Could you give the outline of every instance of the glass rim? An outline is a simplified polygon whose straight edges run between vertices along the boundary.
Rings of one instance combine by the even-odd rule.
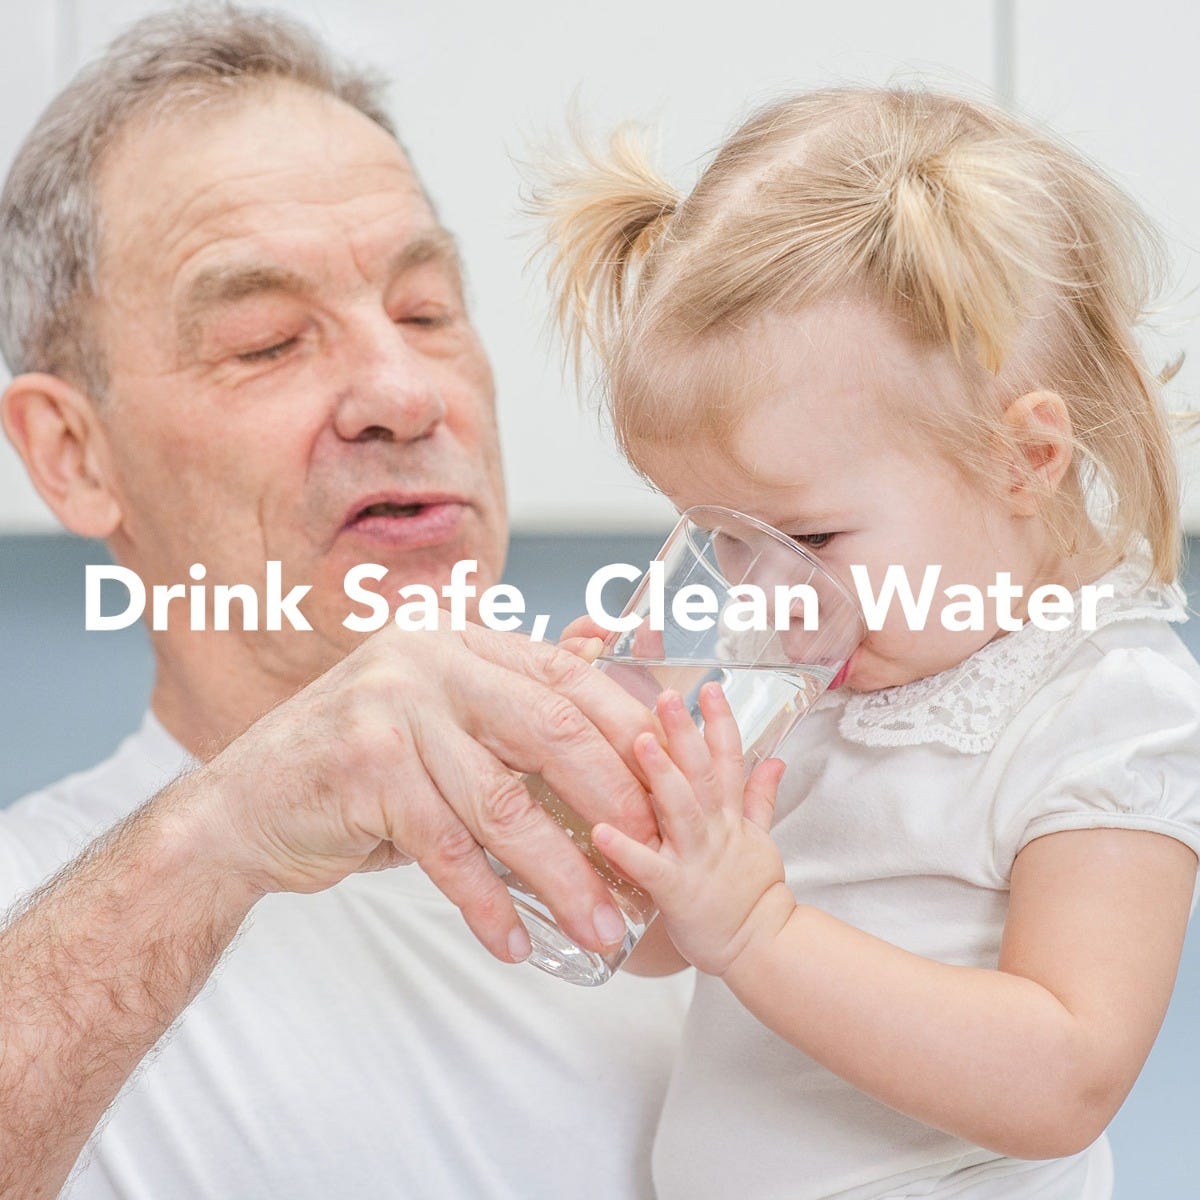
[[[680,522],[686,521],[700,528],[706,528],[693,518],[693,514],[705,512],[717,514],[724,518],[731,518],[752,527],[801,557],[816,569],[837,591],[848,605],[860,628],[860,642],[869,632],[860,604],[849,588],[822,563],[801,545],[774,527],[761,520],[743,512],[722,505],[702,504],[692,506],[680,512],[679,517]],[[729,581],[723,579],[727,586]]]

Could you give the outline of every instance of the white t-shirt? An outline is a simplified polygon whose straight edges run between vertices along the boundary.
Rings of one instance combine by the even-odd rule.
[[[994,969],[998,962],[1013,860],[1029,840],[1055,831],[1103,826],[1156,831],[1179,839],[1200,854],[1200,669],[1168,621],[1185,619],[1179,588],[1142,588],[1139,569],[1128,563],[1108,574],[1118,596],[1099,606],[1100,629],[1051,633],[1029,625],[990,644],[954,668],[918,682],[874,693],[826,693],[790,738],[774,836],[785,858],[788,884],[799,900],[898,946],[939,962]],[[660,1200],[772,1200],[1036,1197],[1040,1200],[1107,1200],[1113,1186],[1107,1138],[1072,1158],[1043,1161],[1009,1159],[916,1121],[859,1091],[756,1022],[719,981],[700,975],[654,1148],[654,1179]]]
[[[568,1194],[617,1200],[649,1196],[649,1147],[691,989],[691,974],[659,981],[622,975],[597,990],[572,987],[527,965],[502,965],[480,947],[454,908],[415,866],[353,877],[317,896],[271,895],[259,903],[210,982],[114,1104],[64,1195],[74,1200],[556,1200]],[[185,766],[188,757],[151,715],[109,761],[0,811],[0,903],[26,892]]]

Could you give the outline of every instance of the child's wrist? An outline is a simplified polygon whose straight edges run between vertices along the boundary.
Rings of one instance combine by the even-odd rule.
[[[764,967],[770,960],[781,934],[799,908],[794,896],[784,882],[778,880],[759,898],[745,923],[746,936],[742,944],[724,970],[720,972],[720,978],[736,993],[759,977]]]

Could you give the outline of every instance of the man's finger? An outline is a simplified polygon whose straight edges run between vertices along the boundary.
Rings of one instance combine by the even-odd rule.
[[[524,782],[468,736],[447,736],[433,752],[421,754],[437,788],[453,802],[474,840],[525,882],[550,909],[565,932],[582,946],[597,951],[609,950],[624,932],[607,885],[573,839],[585,837],[587,825],[557,801],[548,788],[536,788],[541,803],[535,802]]]
[[[494,673],[483,671],[481,662],[473,662],[468,702],[474,718],[467,729],[501,761],[519,770],[540,772],[571,807],[593,822],[601,818],[646,841],[656,832],[632,743],[639,733],[657,729],[652,713],[605,674],[557,647],[530,643],[522,638],[472,627],[464,639],[472,650],[498,668]],[[503,711],[508,719],[499,723],[494,716]]]
[[[475,936],[492,955],[504,962],[522,961],[529,954],[528,937],[512,903],[510,895],[492,869],[477,839],[438,793],[433,780],[418,780],[410,774],[384,802],[388,833],[403,854],[415,860],[434,883],[460,911]]]
[[[531,950],[528,934],[518,917],[508,890],[492,869],[482,848],[470,837],[470,845],[463,839],[457,842],[443,840],[436,844],[434,851],[421,859],[421,866],[432,881],[460,910],[469,928],[485,948],[502,962],[520,962],[527,958]]]

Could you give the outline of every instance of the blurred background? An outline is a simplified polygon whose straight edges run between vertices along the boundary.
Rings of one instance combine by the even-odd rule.
[[[310,22],[342,53],[377,66],[392,81],[391,106],[402,136],[444,221],[460,238],[475,317],[495,365],[514,535],[508,573],[536,610],[553,612],[557,627],[582,609],[583,585],[595,567],[610,561],[644,562],[672,521],[672,509],[621,465],[595,412],[562,373],[559,346],[545,331],[546,304],[538,275],[523,267],[532,243],[519,217],[520,161],[561,131],[573,96],[595,131],[630,117],[651,122],[661,131],[661,164],[672,179],[687,188],[707,156],[751,108],[785,90],[837,82],[921,81],[995,99],[1062,133],[1119,179],[1161,224],[1171,251],[1171,278],[1146,340],[1154,363],[1188,355],[1168,394],[1172,407],[1196,409],[1200,379],[1200,153],[1196,149],[1200,7],[1180,0],[849,0],[840,4],[743,0],[733,5],[680,0],[512,1],[291,0],[276,6]],[[105,756],[140,717],[152,669],[142,631],[83,634],[84,562],[105,560],[103,547],[61,535],[5,443],[0,459],[0,804]],[[1119,1200],[1179,1200],[1199,1194],[1200,1148],[1193,1133],[1200,1076],[1200,933],[1193,927],[1171,1011],[1152,1058],[1112,1129]],[[0,164],[6,165],[46,102],[74,71],[130,20],[161,5],[132,0],[2,0],[0,23]],[[1183,446],[1188,532],[1200,536],[1200,454]],[[1200,595],[1200,566],[1194,562],[1186,582],[1194,608]],[[1200,630],[1184,629],[1194,652],[1200,653]]]

